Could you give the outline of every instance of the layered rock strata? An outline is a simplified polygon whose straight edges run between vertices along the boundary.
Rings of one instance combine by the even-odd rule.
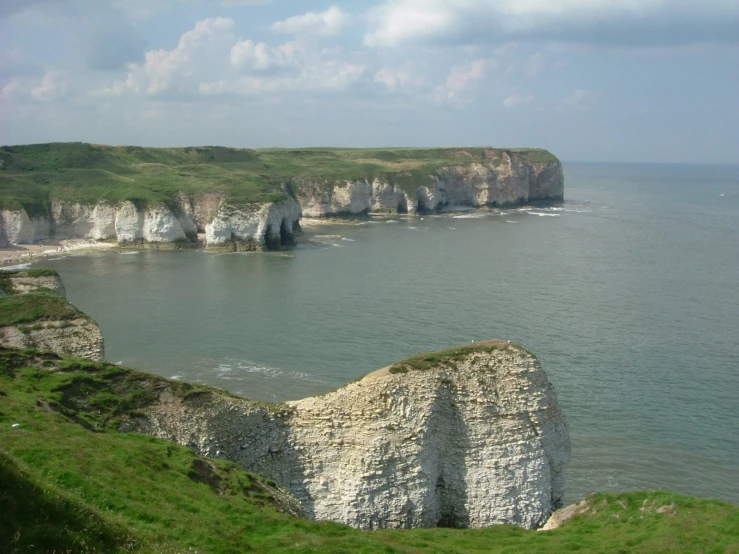
[[[209,192],[197,194],[176,193],[171,202],[142,206],[130,201],[116,203],[102,202],[95,204],[53,200],[47,212],[31,216],[24,210],[0,210],[0,246],[26,244],[51,239],[58,240],[80,238],[104,241],[116,241],[123,246],[146,245],[153,247],[180,246],[197,243],[199,233],[204,233],[206,246],[218,250],[257,250],[279,248],[293,243],[301,217],[349,216],[362,214],[419,213],[466,207],[499,206],[545,200],[561,200],[563,196],[563,172],[559,161],[533,162],[514,152],[489,149],[482,160],[470,164],[439,167],[409,184],[400,181],[412,179],[411,174],[401,172],[392,177],[354,180],[290,179],[283,184],[284,199],[274,202],[250,203],[234,202],[221,192]]]
[[[14,348],[29,348],[61,354],[79,356],[98,361],[104,359],[104,343],[102,333],[98,325],[90,318],[66,301],[64,285],[56,272],[49,270],[31,270],[25,271],[0,271],[0,307],[5,318],[10,318],[11,322],[0,319],[0,346]],[[30,317],[18,317],[26,313]]]
[[[490,159],[485,162],[439,168],[434,173],[427,176],[426,183],[415,186],[404,186],[379,179],[335,183],[323,181],[297,180],[295,188],[304,215],[308,217],[351,215],[366,213],[408,213],[431,212],[444,208],[502,206],[533,201],[562,200],[564,192],[564,181],[561,163],[557,161],[533,163],[505,151],[499,153],[490,149]]]
[[[448,351],[415,357],[371,374],[332,393],[284,404],[266,405],[212,391],[194,393],[183,398],[160,386],[157,402],[141,411],[140,417],[125,424],[123,430],[141,432],[189,446],[202,455],[228,458],[249,470],[271,478],[298,499],[306,513],[314,519],[339,521],[361,529],[428,527],[434,526],[481,527],[493,524],[513,524],[528,528],[540,527],[562,503],[565,483],[564,472],[570,450],[567,426],[553,390],[537,359],[521,348],[503,341],[488,341]]]
[[[273,203],[236,206],[224,203],[219,209],[210,223],[205,226],[207,248],[240,251],[258,250],[269,248],[273,249],[294,244],[294,234],[300,231],[299,222],[301,213],[300,206],[293,198],[289,197],[284,200]]]
[[[28,348],[65,355],[69,355],[82,357],[97,361],[101,361],[104,357],[104,342],[100,328],[93,320],[81,314],[81,317],[61,320],[41,321],[31,324],[24,324],[0,327],[0,346],[12,348]]]

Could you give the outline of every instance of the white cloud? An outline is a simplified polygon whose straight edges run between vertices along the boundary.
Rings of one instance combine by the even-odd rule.
[[[0,90],[0,98],[6,100],[21,93],[22,89],[22,86],[19,79],[13,77],[9,82],[4,85]]]
[[[247,75],[235,78],[199,83],[198,92],[204,96],[229,95],[261,95],[265,93],[275,93],[288,94],[296,92],[314,91],[335,92],[342,91],[355,82],[363,75],[365,68],[361,65],[329,60],[318,64],[302,66],[297,73],[286,75]]]
[[[537,76],[546,66],[546,62],[544,56],[539,52],[537,52],[528,59],[525,65],[526,74],[529,78],[533,78]]]
[[[274,47],[270,46],[264,42],[256,43],[251,40],[245,40],[236,43],[231,49],[229,59],[232,66],[238,69],[247,69],[259,71],[264,71],[298,65],[300,50],[296,42],[290,42]]]
[[[383,84],[389,90],[394,91],[416,87],[423,85],[424,79],[422,76],[415,74],[411,71],[409,65],[398,68],[383,68],[376,72],[374,76],[374,82]]]
[[[593,109],[598,95],[596,91],[582,89],[578,89],[571,95],[562,100],[559,105],[559,111],[589,111]]]
[[[131,64],[125,81],[118,81],[100,92],[117,95],[129,91],[140,94],[155,95],[170,91],[174,88],[183,91],[204,72],[209,72],[217,65],[222,65],[227,55],[228,45],[235,40],[232,30],[234,25],[233,20],[226,18],[208,18],[196,23],[195,27],[182,35],[176,48],[171,50],[161,49],[146,52],[144,62]]]
[[[372,46],[389,47],[411,42],[447,42],[469,44],[517,39],[551,40],[631,45],[681,44],[695,42],[739,42],[739,4],[734,0],[707,0],[701,3],[690,0],[411,0],[388,0],[368,13],[371,27],[365,38],[365,43]]]
[[[532,94],[525,94],[517,93],[509,96],[504,99],[503,102],[504,107],[508,109],[512,109],[530,104],[533,101],[534,97]]]
[[[49,71],[44,76],[40,84],[30,90],[30,94],[35,100],[42,101],[51,101],[59,99],[65,96],[68,91],[68,84],[67,80],[63,74],[57,71]]]
[[[350,21],[351,17],[337,6],[332,6],[325,11],[320,13],[310,12],[273,23],[270,28],[275,32],[295,35],[310,34],[325,36],[329,36],[338,35]]]
[[[361,77],[365,69],[363,65],[346,62],[338,50],[319,50],[309,43],[296,40],[275,46],[251,40],[237,40],[233,32],[234,20],[223,18],[209,18],[197,23],[193,29],[183,34],[176,48],[148,51],[142,63],[130,64],[126,79],[100,90],[100,94],[115,95],[130,93],[154,96],[158,95],[207,96],[226,94],[261,94],[267,92],[281,91],[287,93],[301,90],[324,91],[342,90]]]
[[[462,101],[470,100],[470,94],[471,90],[484,76],[487,70],[492,67],[498,67],[495,61],[483,59],[474,60],[474,61],[451,67],[444,85],[436,88],[435,95],[436,100]]]

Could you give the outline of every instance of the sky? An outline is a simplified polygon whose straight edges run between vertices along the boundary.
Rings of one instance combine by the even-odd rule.
[[[314,146],[361,147],[394,146],[476,146],[547,148],[563,160],[739,164],[739,0],[338,0],[333,2],[288,0],[0,0],[0,145],[63,141],[160,146],[219,145],[250,148]]]

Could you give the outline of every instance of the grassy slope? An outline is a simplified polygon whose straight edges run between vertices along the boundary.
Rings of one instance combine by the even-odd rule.
[[[64,321],[81,318],[89,318],[86,315],[59,295],[49,292],[32,292],[27,294],[17,295],[9,295],[0,297],[0,327],[23,324],[28,324],[41,321]]]
[[[146,391],[163,379],[111,365],[46,354],[0,349],[0,514],[0,552],[98,551],[116,552],[404,552],[739,552],[739,508],[729,504],[659,492],[598,495],[592,499],[598,513],[576,518],[559,530],[543,533],[504,526],[477,530],[427,529],[366,532],[327,522],[311,522],[280,513],[265,480],[218,459],[203,479],[203,462],[185,448],[149,437],[115,432],[120,421],[153,399]],[[184,396],[196,390],[188,384],[171,384]],[[674,504],[675,509],[665,514],[656,513],[656,507]]]
[[[64,298],[54,293],[42,289],[24,294],[17,294],[12,285],[10,278],[24,276],[28,277],[59,276],[55,269],[34,268],[22,270],[0,271],[0,289],[5,295],[0,297],[0,327],[33,323],[40,321],[62,321],[81,318],[88,318],[88,316],[79,310]]]
[[[46,212],[51,198],[89,202],[132,200],[138,203],[171,202],[173,193],[180,191],[191,193],[222,191],[235,203],[268,201],[283,198],[281,183],[301,180],[334,181],[382,177],[411,191],[428,181],[428,175],[438,168],[449,165],[465,165],[486,159],[486,148],[445,148],[425,149],[403,148],[365,149],[330,149],[326,148],[249,150],[217,147],[163,148],[116,147],[78,143],[53,143],[46,144],[0,147],[0,209],[25,208],[31,215]],[[556,161],[555,157],[542,149],[507,149],[533,162]]]

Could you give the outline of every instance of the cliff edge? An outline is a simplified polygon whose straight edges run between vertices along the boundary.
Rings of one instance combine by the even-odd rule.
[[[31,348],[41,351],[85,357],[97,361],[102,360],[104,356],[104,345],[102,333],[98,325],[88,316],[66,301],[64,285],[56,271],[48,269],[31,269],[19,271],[0,271],[0,346],[15,348]]]
[[[535,201],[557,201],[563,199],[564,183],[561,162],[548,151],[540,149],[496,149],[492,148],[276,149],[252,150],[216,147],[168,148],[117,147],[79,143],[55,143],[0,147],[0,247],[50,240],[85,239],[116,242],[122,246],[179,247],[198,243],[198,233],[203,234],[206,247],[218,250],[253,250],[274,249],[293,244],[301,217],[353,216],[366,214],[423,213],[456,208],[511,205]]]
[[[163,388],[157,392],[157,400],[122,427],[190,446],[197,454],[230,459],[246,469],[266,476],[290,492],[310,518],[336,521],[364,529],[431,527],[482,527],[494,524],[512,524],[532,529],[543,524],[554,510],[561,507],[565,485],[564,472],[570,453],[568,429],[555,394],[536,358],[521,348],[504,341],[486,341],[455,349],[417,356],[368,375],[329,394],[281,404],[265,405],[211,391],[182,397]]]

